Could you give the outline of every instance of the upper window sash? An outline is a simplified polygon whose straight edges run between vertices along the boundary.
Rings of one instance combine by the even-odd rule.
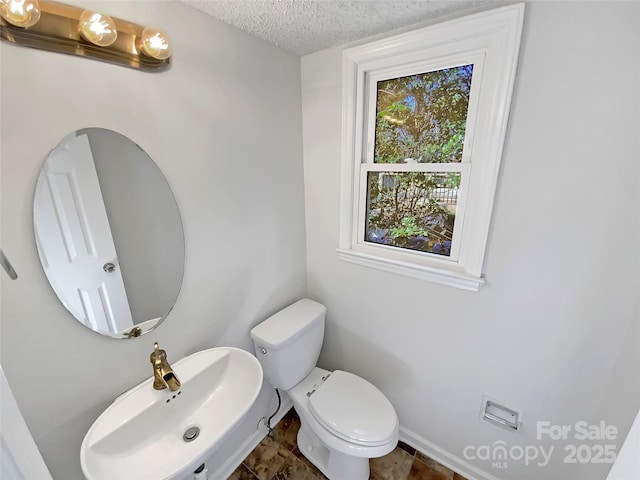
[[[485,51],[479,51],[453,56],[449,55],[426,62],[417,62],[412,65],[382,69],[367,73],[365,82],[363,86],[363,93],[366,97],[366,107],[363,111],[364,118],[363,129],[356,130],[356,143],[362,145],[362,149],[359,154],[365,163],[374,163],[374,157],[377,102],[377,83],[383,81],[403,77],[433,72],[465,65],[473,64],[473,73],[468,105],[462,163],[470,162],[472,141],[478,105]]]

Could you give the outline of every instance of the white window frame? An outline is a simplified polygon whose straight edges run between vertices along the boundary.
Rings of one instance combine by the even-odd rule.
[[[524,15],[524,2],[459,18],[348,49],[343,52],[343,118],[340,245],[337,252],[342,260],[476,292],[484,282],[482,270],[515,75]],[[376,81],[452,67],[474,63],[462,163],[373,164],[373,134],[375,127]],[[442,171],[462,172],[451,256],[443,256],[365,241],[367,173],[377,171],[394,172],[417,171],[437,172]]]

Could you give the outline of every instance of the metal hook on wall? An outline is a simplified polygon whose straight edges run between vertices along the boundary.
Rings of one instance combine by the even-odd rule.
[[[18,276],[15,270],[6,256],[2,250],[0,248],[0,264],[5,271],[12,280],[17,280]]]

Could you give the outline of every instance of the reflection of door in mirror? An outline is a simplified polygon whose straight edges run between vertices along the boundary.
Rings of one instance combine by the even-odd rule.
[[[44,272],[58,298],[75,318],[93,331],[112,338],[130,338],[150,331],[166,318],[171,311],[179,294],[184,272],[185,245],[181,219],[177,204],[167,181],[151,157],[137,144],[122,134],[102,128],[91,127],[78,130],[67,136],[51,151],[44,163],[37,182],[34,199],[34,230],[38,251]]]
[[[133,327],[133,322],[99,183],[87,135],[76,136],[72,134],[65,139],[65,147],[52,152],[38,179],[34,208],[35,235],[42,262],[48,279],[67,309],[87,326],[96,331],[115,334]]]

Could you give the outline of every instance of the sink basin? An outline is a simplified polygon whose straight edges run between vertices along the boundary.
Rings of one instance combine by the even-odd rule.
[[[86,434],[81,447],[81,463],[83,471],[88,480],[137,479],[179,479],[192,472],[211,455],[244,416],[255,401],[262,386],[263,376],[261,365],[252,354],[238,348],[222,347],[200,351],[172,363],[172,367],[182,384],[178,391],[153,390],[153,376],[121,395],[102,413]]]

